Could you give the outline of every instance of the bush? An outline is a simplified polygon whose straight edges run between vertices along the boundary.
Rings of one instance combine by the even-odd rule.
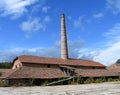
[[[34,85],[34,80],[36,79],[29,79],[27,83],[27,85],[32,86]],[[26,82],[25,81],[25,83],[26,83]]]
[[[97,78],[95,81],[95,83],[101,83],[102,81],[102,79],[101,78]]]
[[[69,84],[75,85],[79,84],[81,79],[79,78],[81,77],[77,77],[76,81],[75,79]]]
[[[83,78],[79,77],[77,77],[77,78],[73,80],[70,84],[74,85],[78,84],[82,84],[83,82]]]
[[[110,82],[114,80],[112,78],[107,78],[109,79],[106,81]]]
[[[119,79],[115,79],[112,81],[119,81]]]
[[[83,82],[86,83],[94,83],[95,82],[94,78],[91,77],[87,79]]]
[[[77,79],[77,83],[80,84],[83,82],[83,78],[79,77]]]
[[[0,71],[0,76],[2,76],[2,73]]]
[[[42,83],[42,86],[45,86],[49,83],[47,79],[46,81]]]
[[[6,81],[4,80],[0,80],[0,87],[6,87],[7,85]]]
[[[86,83],[96,83],[107,82],[106,78],[104,77],[99,78],[95,79],[91,77],[87,79],[83,82]]]
[[[104,77],[100,79],[103,81],[101,82],[107,82],[106,78]]]
[[[73,81],[69,83],[72,85],[76,85],[79,84],[75,81],[74,83]]]
[[[13,86],[17,86],[15,87],[20,86],[27,86],[28,85],[26,81],[23,79],[21,80],[12,80],[11,85]]]

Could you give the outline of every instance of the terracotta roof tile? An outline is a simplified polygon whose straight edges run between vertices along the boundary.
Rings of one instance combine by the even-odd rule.
[[[68,76],[64,75],[62,71],[58,68],[49,68],[45,67],[47,68],[39,67],[35,67],[27,66],[23,66],[17,70],[9,76],[10,79],[25,78],[35,78],[44,79],[59,78],[63,78]]]
[[[0,71],[2,74],[2,76],[0,76],[0,79],[4,79],[8,77],[14,70],[10,69],[0,69]]]
[[[111,70],[111,71],[120,73],[120,64],[115,63],[115,64],[110,65],[112,66],[107,67],[107,69]]]
[[[106,69],[76,69],[75,72],[79,73],[77,74],[83,77],[98,77],[111,76],[118,76],[118,74],[114,72],[110,71]]]
[[[53,64],[62,65],[77,66],[92,66],[101,67],[105,67],[103,64],[96,62],[88,60],[73,59],[69,59],[65,60],[67,59],[55,58],[49,58],[45,57],[31,56],[23,55],[25,56],[19,56],[18,59],[23,63],[33,63],[48,64]]]

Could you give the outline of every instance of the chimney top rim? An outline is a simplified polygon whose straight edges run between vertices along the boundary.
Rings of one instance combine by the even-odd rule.
[[[66,15],[63,13],[60,15],[63,17]]]

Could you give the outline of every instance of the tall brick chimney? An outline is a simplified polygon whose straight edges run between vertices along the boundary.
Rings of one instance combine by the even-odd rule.
[[[65,18],[64,14],[61,14],[61,58],[64,59],[68,59],[68,52],[67,41],[66,28],[65,22]]]

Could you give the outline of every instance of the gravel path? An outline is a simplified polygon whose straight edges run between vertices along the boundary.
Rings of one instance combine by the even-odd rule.
[[[71,85],[57,86],[53,86],[41,87],[37,86],[31,87],[0,87],[0,95],[120,95],[120,82],[113,82],[109,83],[105,83],[93,84],[75,85]]]

